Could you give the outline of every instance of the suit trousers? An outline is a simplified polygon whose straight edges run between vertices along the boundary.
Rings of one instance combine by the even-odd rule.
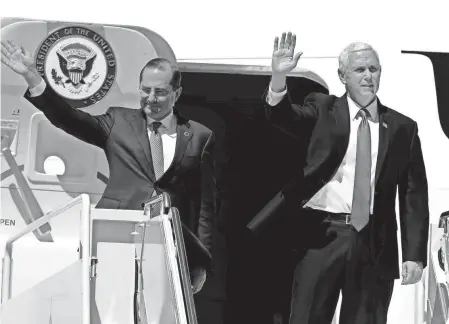
[[[331,324],[341,291],[342,297],[340,324],[385,324],[393,290],[394,283],[393,279],[385,279],[375,273],[372,253],[370,252],[369,225],[359,232],[349,224],[323,217],[330,214],[309,209],[304,211],[304,215],[296,217],[302,226],[295,236],[294,242],[296,258],[296,266],[294,272],[291,303],[290,324]]]

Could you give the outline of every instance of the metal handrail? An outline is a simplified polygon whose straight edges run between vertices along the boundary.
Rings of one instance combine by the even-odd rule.
[[[16,161],[13,156],[11,151],[9,147],[9,141],[13,141],[7,135],[2,139],[1,146],[1,151],[3,155],[5,160],[13,173],[20,191],[23,199],[28,210],[31,215],[33,220],[38,219],[44,215],[44,214],[38,202],[20,169]],[[51,228],[47,222],[42,227],[37,229],[40,234],[44,235],[50,232]]]
[[[52,211],[28,225],[15,235],[8,239],[5,246],[5,250],[2,267],[2,282],[1,299],[2,305],[11,298],[11,281],[12,259],[12,244],[25,235],[30,233],[57,216],[76,205],[82,203],[81,222],[81,229],[82,259],[82,287],[83,323],[90,323],[90,270],[90,253],[91,249],[90,244],[91,231],[90,198],[87,194],[82,194],[63,205],[56,210]]]
[[[198,324],[197,316],[195,306],[194,298],[192,289],[186,251],[182,229],[182,225],[179,210],[174,207],[171,208],[172,216],[172,225],[176,240],[175,244],[177,248],[177,256],[179,260],[179,270],[181,281],[184,291],[186,313],[189,324]]]

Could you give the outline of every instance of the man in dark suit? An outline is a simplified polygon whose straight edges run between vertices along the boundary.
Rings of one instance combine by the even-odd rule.
[[[177,67],[169,61],[161,58],[153,59],[144,66],[140,75],[141,109],[132,109],[120,107],[111,107],[102,115],[94,116],[72,107],[51,88],[38,73],[32,56],[24,47],[20,48],[12,41],[1,41],[1,61],[15,72],[24,78],[29,87],[24,98],[42,111],[52,124],[79,139],[103,149],[109,162],[110,177],[102,197],[95,207],[106,209],[120,209],[143,210],[143,204],[160,191],[169,193],[173,205],[179,209],[184,228],[184,236],[194,292],[198,292],[205,282],[207,270],[211,268],[210,251],[213,241],[213,224],[215,216],[213,164],[212,155],[214,144],[214,135],[212,131],[197,122],[186,120],[173,108],[181,93],[181,74]],[[204,247],[193,243],[191,233],[197,237]]]
[[[398,188],[400,215],[402,251],[402,284],[413,284],[419,281],[427,261],[427,253],[429,218],[427,180],[416,122],[381,103],[377,97],[381,72],[378,54],[370,45],[358,42],[350,44],[340,53],[338,74],[347,91],[340,97],[311,92],[302,105],[293,104],[289,98],[286,77],[296,66],[302,53],[294,55],[296,37],[290,33],[275,38],[272,60],[272,79],[264,98],[267,118],[275,125],[298,140],[298,149],[304,148],[307,152],[302,173],[283,188],[283,197],[290,213],[288,217],[288,243],[297,256],[292,295],[290,324],[331,324],[341,290],[343,298],[339,323],[350,324],[380,324],[386,322],[395,279],[399,278],[397,232],[395,207],[396,193]]]

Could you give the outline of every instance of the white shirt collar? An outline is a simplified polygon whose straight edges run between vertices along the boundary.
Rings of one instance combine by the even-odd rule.
[[[163,127],[168,131],[176,129],[176,117],[173,113],[173,109],[166,117],[159,121],[160,123],[161,121],[162,125],[161,127]],[[147,115],[147,119],[148,125],[152,125],[150,124],[157,121]]]
[[[350,120],[354,120],[358,112],[361,108],[350,98],[349,94],[347,94],[347,99],[349,108]],[[378,112],[377,97],[372,103],[365,108],[370,113],[371,119],[371,120],[376,121],[378,120]]]

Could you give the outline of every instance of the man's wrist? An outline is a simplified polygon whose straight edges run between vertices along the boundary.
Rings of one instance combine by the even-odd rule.
[[[33,69],[31,70],[25,74],[23,76],[29,87],[29,88],[33,88],[37,86],[41,83],[42,79],[42,78],[36,69]]]
[[[270,86],[272,91],[275,93],[279,93],[284,91],[286,87],[286,75],[284,74],[273,73],[271,80]]]
[[[421,261],[408,260],[403,262],[411,262],[415,263],[423,269],[424,265],[422,261]]]

